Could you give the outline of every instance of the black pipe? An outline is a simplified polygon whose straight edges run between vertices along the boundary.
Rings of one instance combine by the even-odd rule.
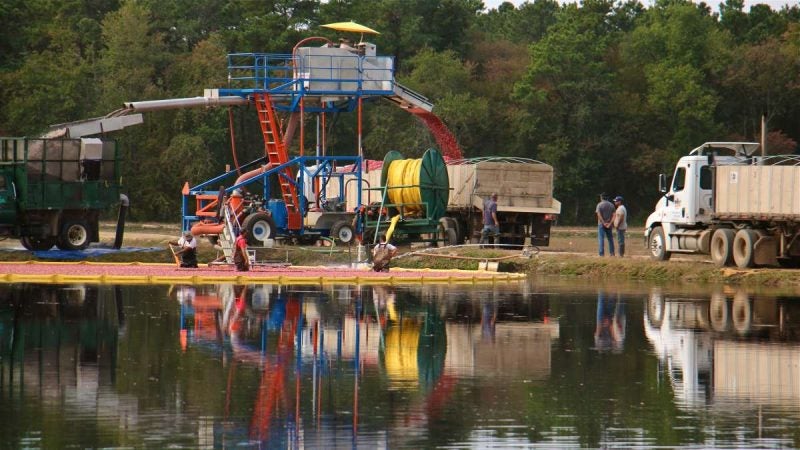
[[[127,196],[123,194],[120,194],[120,205],[117,222],[115,239],[113,247],[115,249],[121,249],[124,233],[124,228],[127,210],[129,209],[129,200]]]

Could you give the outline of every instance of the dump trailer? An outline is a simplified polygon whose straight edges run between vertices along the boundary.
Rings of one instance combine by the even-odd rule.
[[[81,250],[99,240],[98,220],[102,212],[115,205],[127,206],[127,198],[121,194],[120,157],[116,142],[90,138],[78,139],[0,138],[0,234],[9,237],[19,238],[25,248],[31,250],[47,250],[55,245],[64,250]]]
[[[551,226],[560,213],[561,203],[553,197],[553,167],[531,159],[491,157],[445,161],[449,186],[449,195],[444,215],[440,220],[445,228],[454,230],[455,243],[478,240],[483,227],[482,214],[484,203],[494,191],[498,194],[498,218],[500,222],[500,243],[523,246],[526,237],[531,237],[531,245],[548,246]],[[362,172],[363,184],[362,201],[368,204],[379,203],[382,198],[381,169],[366,170]],[[350,186],[347,190],[348,199],[355,198],[355,186]]]
[[[755,156],[760,144],[745,142],[708,142],[678,160],[671,185],[667,186],[665,175],[660,175],[660,190],[664,194],[647,220],[645,230],[645,243],[654,259],[666,260],[674,253],[696,253],[709,255],[718,267],[734,265],[745,268],[761,265],[797,265],[800,260],[800,167],[796,156]]]

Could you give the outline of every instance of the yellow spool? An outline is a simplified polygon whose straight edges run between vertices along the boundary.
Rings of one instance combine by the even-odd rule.
[[[387,193],[390,204],[404,204],[404,213],[407,215],[416,214],[422,210],[422,199],[419,186],[420,168],[422,163],[422,159],[406,159],[402,160],[395,160],[389,166],[387,173],[387,184],[390,188]],[[394,189],[393,186],[403,186]]]

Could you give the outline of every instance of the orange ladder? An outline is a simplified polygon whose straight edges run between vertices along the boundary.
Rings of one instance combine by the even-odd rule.
[[[287,151],[281,138],[279,126],[276,119],[272,101],[267,92],[253,94],[262,130],[265,146],[265,152],[271,165],[275,167],[288,163]],[[300,209],[296,187],[293,183],[294,177],[292,169],[286,166],[277,174],[282,193],[282,197],[287,210],[287,229],[292,230],[300,230],[302,226],[302,219],[303,215]]]

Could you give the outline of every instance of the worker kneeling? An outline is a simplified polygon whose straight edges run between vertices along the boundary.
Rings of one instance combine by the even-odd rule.
[[[188,231],[176,242],[170,242],[170,244],[179,247],[179,250],[175,251],[173,250],[176,256],[180,257],[180,267],[185,268],[198,268],[197,253],[197,240],[193,238],[192,232]]]
[[[391,259],[397,254],[397,248],[393,245],[387,242],[385,234],[380,235],[380,242],[374,247],[372,252],[373,258],[373,270],[376,272],[388,272]]]

